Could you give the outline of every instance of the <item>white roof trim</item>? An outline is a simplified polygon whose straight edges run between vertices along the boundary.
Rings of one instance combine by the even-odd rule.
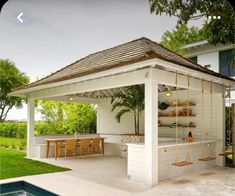
[[[28,89],[24,89],[14,92],[9,93],[10,96],[26,96],[32,92],[49,88],[56,87],[64,85],[69,84],[95,79],[102,78],[106,76],[116,75],[117,74],[134,71],[140,69],[147,68],[150,66],[157,66],[159,65],[169,69],[182,71],[182,73],[187,74],[191,73],[194,77],[201,78],[208,78],[208,80],[216,81],[214,82],[223,84],[222,83],[224,80],[224,85],[228,85],[232,82],[227,79],[223,78],[218,77],[220,76],[215,76],[208,74],[210,73],[203,73],[200,71],[191,69],[191,68],[182,67],[176,64],[168,62],[167,61],[156,58],[155,59],[149,60],[142,62],[131,64],[127,66],[113,69],[81,77],[63,81],[44,85],[36,86]]]
[[[196,47],[201,46],[209,43],[208,42],[207,40],[202,40],[204,41],[200,41],[192,43],[185,45],[182,47],[180,48],[184,49],[187,49]]]

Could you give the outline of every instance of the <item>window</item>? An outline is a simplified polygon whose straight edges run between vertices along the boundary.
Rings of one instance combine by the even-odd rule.
[[[233,64],[234,58],[234,50],[232,49],[228,49],[230,50],[220,51],[219,54],[219,72],[224,75],[226,76],[233,77],[235,76],[235,69],[232,64]]]
[[[196,63],[197,63],[197,56],[192,56],[194,57],[189,57],[190,60]]]

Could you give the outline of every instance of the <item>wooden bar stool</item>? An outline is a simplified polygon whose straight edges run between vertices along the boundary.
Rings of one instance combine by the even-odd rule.
[[[98,138],[92,138],[91,142],[92,140],[91,144],[92,152],[94,154],[100,154],[101,152],[101,147],[100,146],[101,142],[101,138],[97,137]]]

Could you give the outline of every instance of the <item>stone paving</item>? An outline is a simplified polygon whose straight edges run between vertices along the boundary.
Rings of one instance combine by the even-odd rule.
[[[39,159],[42,161],[60,166],[71,168],[73,171],[36,175],[5,180],[1,180],[0,183],[1,183],[19,180],[23,180],[42,187],[60,195],[69,196],[83,195],[92,196],[153,196],[157,195],[166,196],[202,196],[230,196],[235,195],[235,168],[230,168],[216,167],[199,172],[162,181],[156,186],[152,188],[147,187],[141,183],[131,181],[126,175],[127,170],[126,165],[126,159],[122,159],[118,157],[108,156],[92,156],[83,158],[75,157],[66,159],[61,158],[56,161],[53,159]]]

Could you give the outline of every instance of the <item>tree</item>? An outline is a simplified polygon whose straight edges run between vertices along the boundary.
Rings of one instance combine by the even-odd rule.
[[[150,4],[150,9],[151,13],[154,13],[158,15],[165,14],[170,16],[174,16],[178,18],[178,24],[187,24],[189,20],[195,20],[199,19],[203,17],[216,16],[216,19],[207,20],[204,24],[205,35],[207,40],[211,43],[215,45],[219,43],[226,44],[234,43],[235,37],[234,38],[235,26],[235,20],[234,10],[230,3],[226,0],[149,0]]]
[[[1,86],[0,95],[0,122],[4,122],[6,118],[8,113],[13,107],[20,108],[22,107],[22,104],[25,99],[18,97],[12,97],[8,96],[8,92],[9,93],[14,89],[18,87],[29,83],[29,78],[23,73],[19,71],[16,67],[14,63],[6,59],[0,59],[0,88]]]
[[[63,134],[65,133],[69,134],[77,132],[82,133],[94,133],[96,130],[96,111],[93,106],[89,104],[75,103],[70,103],[55,101],[48,101],[40,100],[38,102],[37,111],[41,113],[43,121],[36,124],[36,132],[39,134]]]
[[[169,49],[179,54],[183,55],[185,54],[185,50],[181,47],[187,44],[203,40],[205,40],[205,37],[203,33],[203,29],[201,29],[194,27],[189,28],[187,25],[176,25],[176,29],[171,32],[169,31],[167,31],[163,34],[161,43],[160,44]]]
[[[121,109],[117,112],[116,117],[117,122],[121,123],[121,117],[126,113],[131,113],[133,116],[134,120],[135,134],[139,134],[139,122],[141,114],[141,113],[144,109],[144,86],[142,85],[136,85],[134,86],[126,87],[124,91],[125,92],[120,92],[115,94],[112,98],[111,101],[112,107],[112,111],[113,111],[118,108],[120,108]]]

